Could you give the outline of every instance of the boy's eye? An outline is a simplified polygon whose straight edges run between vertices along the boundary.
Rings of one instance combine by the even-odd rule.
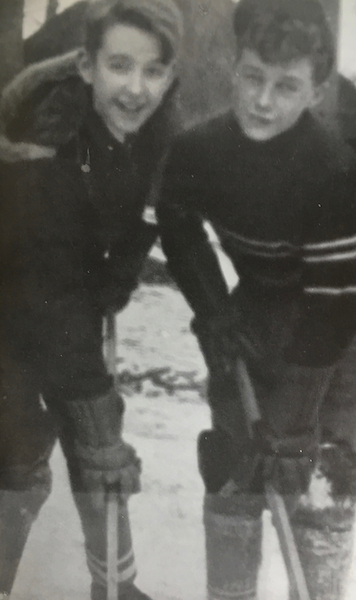
[[[298,91],[298,85],[294,82],[286,81],[282,81],[277,84],[277,87],[281,92],[286,93],[293,93]]]
[[[262,76],[256,73],[250,72],[245,72],[243,75],[245,79],[253,84],[258,85],[262,84],[263,80]]]
[[[113,71],[117,72],[118,73],[125,73],[129,72],[132,66],[132,64],[129,58],[127,57],[119,57],[121,58],[116,58],[109,61],[109,68]]]
[[[146,67],[145,72],[146,76],[147,76],[151,78],[159,78],[163,76],[165,72],[165,68],[164,65],[160,64],[156,64]]]

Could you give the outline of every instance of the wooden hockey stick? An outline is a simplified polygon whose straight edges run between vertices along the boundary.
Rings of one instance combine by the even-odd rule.
[[[118,560],[119,538],[118,528],[119,508],[120,499],[117,490],[109,489],[107,493],[106,501],[107,513],[107,600],[119,600],[119,593]]]
[[[272,515],[273,523],[276,529],[287,571],[290,585],[293,592],[297,594],[297,600],[310,600],[310,596],[308,590],[304,574],[295,542],[284,500],[281,494],[277,492],[271,482],[265,482],[265,491],[267,503]],[[253,438],[253,424],[261,419],[261,415],[259,409],[253,386],[246,365],[242,359],[237,359],[237,378],[247,422],[248,429],[250,437]]]
[[[119,537],[118,521],[119,517],[119,508],[120,498],[117,489],[109,488],[106,496],[107,518],[107,600],[119,600],[119,580],[117,567],[118,563]],[[116,318],[115,312],[109,311],[106,317],[106,330],[105,334],[106,350],[106,359],[108,371],[115,379],[116,371],[116,357],[117,341]]]
[[[116,358],[117,340],[116,317],[116,313],[113,311],[108,311],[105,321],[105,354],[108,372],[115,377],[116,373]]]

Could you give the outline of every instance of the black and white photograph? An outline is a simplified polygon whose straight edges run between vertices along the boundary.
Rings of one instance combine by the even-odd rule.
[[[0,0],[0,600],[355,600],[356,589],[356,0]]]

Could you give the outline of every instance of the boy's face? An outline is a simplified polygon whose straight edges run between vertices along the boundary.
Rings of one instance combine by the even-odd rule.
[[[104,34],[101,47],[93,58],[83,53],[79,62],[79,69],[83,79],[92,86],[94,107],[116,139],[122,141],[126,134],[137,132],[144,123],[148,120],[158,107],[171,84],[174,76],[174,65],[163,65],[161,58],[161,48],[158,39],[152,34],[130,25],[115,23]]]
[[[288,130],[294,126],[304,111],[313,107],[319,102],[322,96],[321,86],[316,86],[313,80],[313,70],[311,61],[307,58],[302,59],[282,65],[276,65],[264,63],[256,52],[248,49],[244,49],[236,65],[234,79],[234,108],[237,119],[245,135],[252,140],[259,141],[267,141]]]

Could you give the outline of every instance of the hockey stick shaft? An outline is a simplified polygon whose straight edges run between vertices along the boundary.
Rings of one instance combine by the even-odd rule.
[[[106,316],[105,339],[105,351],[107,367],[109,373],[115,377],[116,373],[116,362],[117,340],[116,315],[114,311],[108,311]]]
[[[117,490],[112,489],[108,489],[106,497],[107,523],[106,522],[107,534],[107,600],[119,600],[118,554],[119,548],[119,507],[120,499]],[[115,386],[116,364],[117,338],[116,321],[116,315],[114,311],[108,311],[106,318],[106,328],[105,337],[106,347],[105,352],[108,371],[114,378],[114,384]]]
[[[109,490],[107,494],[107,500],[106,504],[107,508],[107,600],[119,600],[119,594],[118,561],[119,540],[118,531],[119,507],[119,499],[117,491],[113,490]]]
[[[265,482],[265,491],[267,503],[272,515],[273,523],[276,529],[286,567],[291,588],[297,593],[297,600],[310,600],[310,596],[308,590],[304,574],[295,542],[283,496],[278,493],[270,482]],[[237,361],[237,378],[247,422],[250,437],[253,437],[253,424],[261,419],[261,414],[258,405],[253,386],[246,366],[243,360],[239,358]]]

